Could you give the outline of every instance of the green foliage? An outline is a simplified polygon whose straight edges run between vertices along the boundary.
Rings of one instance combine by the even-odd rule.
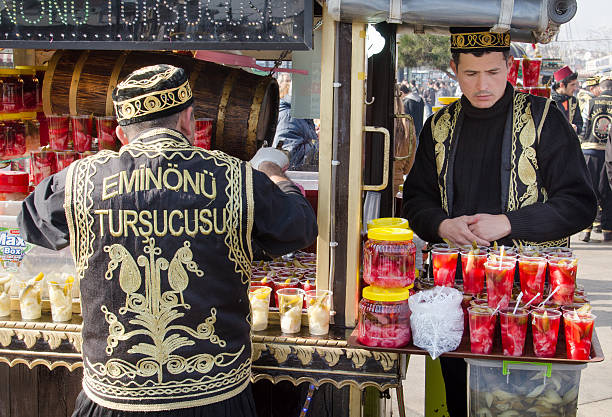
[[[430,35],[405,34],[400,37],[398,50],[399,54],[399,62],[401,66],[410,67],[426,66],[449,73],[449,63],[451,58],[450,49],[450,36]]]

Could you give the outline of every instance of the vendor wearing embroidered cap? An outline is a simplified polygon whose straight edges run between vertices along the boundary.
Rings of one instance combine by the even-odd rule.
[[[579,90],[576,96],[581,113],[582,120],[585,124],[588,114],[588,108],[590,100],[594,97],[599,96],[600,92],[599,84],[600,76],[593,76],[586,79],[586,80],[583,84],[583,88]],[[586,135],[584,128],[581,137]]]
[[[557,106],[562,112],[579,136],[582,133],[583,121],[579,104],[577,99],[574,95],[578,88],[577,73],[572,71],[569,66],[564,66],[553,74],[554,80],[553,89],[551,98],[556,102]]]
[[[510,38],[508,34],[491,33],[487,28],[451,28],[451,66],[463,93],[461,99],[440,110],[427,120],[422,130],[414,164],[404,184],[403,217],[408,219],[414,231],[425,240],[434,243],[447,239],[457,245],[468,245],[474,242],[487,246],[495,242],[512,246],[514,240],[524,244],[561,246],[568,244],[568,237],[589,225],[595,215],[596,203],[576,134],[561,112],[547,99],[515,91],[506,79],[513,60],[509,53]],[[467,415],[465,361],[441,358],[442,369],[447,389],[447,406],[452,417]]]
[[[599,227],[603,233],[603,240],[607,242],[612,241],[612,194],[606,166],[606,159],[610,162],[610,156],[606,156],[606,148],[612,141],[612,80],[608,76],[597,80],[600,93],[589,101],[587,109],[584,137],[581,144],[583,152],[592,180],[592,184],[598,198],[600,209],[600,218],[595,221],[594,225],[596,232]],[[582,241],[590,241],[591,229],[589,226],[580,237]]]
[[[250,385],[251,367],[250,312],[248,290],[251,273],[252,241],[269,254],[280,255],[306,247],[315,239],[317,231],[314,212],[297,187],[282,172],[288,161],[283,152],[273,149],[260,150],[249,164],[218,151],[208,151],[191,145],[194,135],[193,96],[185,70],[168,65],[157,65],[134,71],[114,89],[113,98],[119,125],[116,130],[123,145],[119,152],[103,151],[73,163],[66,169],[42,181],[24,203],[18,220],[23,237],[29,242],[57,250],[70,244],[79,275],[83,316],[83,392],[79,395],[73,416],[132,416],[150,412],[157,416],[256,416]]]

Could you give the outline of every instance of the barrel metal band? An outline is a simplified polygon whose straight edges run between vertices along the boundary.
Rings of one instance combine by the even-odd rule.
[[[43,110],[46,115],[50,115],[54,113],[51,103],[51,88],[53,84],[53,79],[57,65],[65,51],[59,49],[51,58],[48,64],[47,70],[46,70],[43,82],[43,89],[42,93],[43,101]]]
[[[107,90],[107,95],[106,99],[105,112],[107,116],[112,116],[114,112],[114,109],[112,97],[112,93],[117,85],[120,74],[130,52],[131,51],[123,51],[121,55],[117,59],[112,70]]]
[[[224,84],[220,100],[218,109],[217,122],[217,126],[215,138],[215,147],[221,150],[223,149],[225,120],[226,110],[232,89],[236,78],[238,73],[234,71],[226,78]]]
[[[269,78],[266,77],[261,79],[256,88],[250,110],[248,124],[246,150],[247,154],[252,155],[257,151],[257,133],[258,121],[262,104],[269,82]]]
[[[80,56],[75,65],[72,77],[69,93],[69,111],[71,116],[75,116],[78,114],[76,101],[77,101],[78,88],[82,70],[89,55],[90,51],[84,51]]]

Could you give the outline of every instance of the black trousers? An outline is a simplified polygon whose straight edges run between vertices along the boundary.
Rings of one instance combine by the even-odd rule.
[[[591,177],[592,185],[601,209],[601,225],[603,230],[612,231],[612,191],[607,176],[605,165],[605,150],[583,150],[586,164]]]
[[[440,357],[440,362],[445,385],[446,399],[447,409],[450,417],[467,417],[467,365],[464,359],[458,358],[450,358]]]

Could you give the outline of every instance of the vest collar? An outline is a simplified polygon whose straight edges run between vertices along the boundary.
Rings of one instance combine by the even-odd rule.
[[[143,132],[131,142],[140,142],[145,143],[153,140],[158,139],[162,136],[167,139],[173,140],[182,144],[191,146],[191,144],[187,138],[180,132],[174,129],[162,128],[156,128],[152,129],[149,129]]]

